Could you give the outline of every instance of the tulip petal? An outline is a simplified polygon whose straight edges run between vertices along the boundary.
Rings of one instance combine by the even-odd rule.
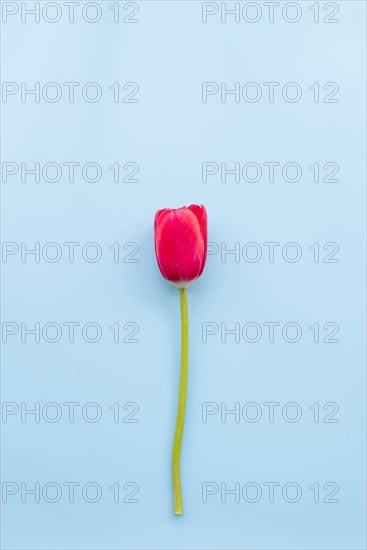
[[[199,222],[201,232],[204,244],[204,253],[203,260],[199,276],[201,275],[204,269],[206,261],[207,253],[207,213],[205,208],[202,204],[201,206],[193,204],[188,207],[196,216]]]

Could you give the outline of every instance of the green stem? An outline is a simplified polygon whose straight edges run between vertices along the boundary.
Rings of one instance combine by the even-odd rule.
[[[188,372],[188,314],[186,288],[182,288],[180,292],[181,320],[181,363],[180,380],[179,395],[175,433],[172,457],[172,476],[174,499],[174,512],[177,516],[183,514],[182,494],[181,490],[180,471],[180,457],[182,438],[184,426],[186,403]]]

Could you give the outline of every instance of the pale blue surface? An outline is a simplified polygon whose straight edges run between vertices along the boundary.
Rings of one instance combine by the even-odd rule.
[[[279,17],[271,24],[264,15],[257,24],[221,22],[218,14],[201,23],[201,2],[139,2],[138,24],[112,23],[111,1],[100,3],[103,15],[97,24],[87,24],[77,10],[75,24],[68,23],[64,3],[59,23],[21,21],[19,12],[2,25],[2,80],[9,82],[99,82],[105,91],[100,103],[86,103],[77,92],[75,103],[21,102],[18,93],[2,104],[3,162],[98,162],[103,168],[102,180],[90,184],[77,175],[74,183],[21,180],[18,174],[2,183],[4,242],[31,243],[98,242],[104,252],[99,263],[84,262],[77,247],[74,264],[68,262],[65,247],[58,263],[21,261],[19,252],[3,264],[3,323],[96,322],[102,329],[102,339],[94,344],[84,341],[79,331],[71,344],[65,328],[58,343],[22,341],[18,332],[3,347],[3,402],[58,403],[64,415],[55,423],[11,414],[3,424],[2,482],[33,483],[97,482],[103,491],[99,503],[87,503],[77,491],[74,504],[69,502],[66,487],[59,502],[21,500],[20,490],[2,506],[2,545],[8,549],[365,549],[364,419],[365,415],[364,341],[364,92],[365,2],[339,2],[338,24],[313,23],[309,2],[302,2],[302,19],[292,25]],[[211,255],[202,278],[189,291],[190,329],[190,380],[182,463],[185,516],[173,517],[170,477],[170,457],[176,407],[179,360],[179,300],[177,291],[161,278],[154,258],[152,222],[156,209],[204,202],[209,214],[209,241],[233,247],[235,243],[258,242],[264,256],[256,263]],[[299,82],[304,94],[297,104],[283,101],[277,89],[275,103],[221,102],[216,95],[201,103],[202,81],[228,82]],[[270,181],[222,183],[217,175],[201,182],[201,162],[298,162],[304,171],[300,182]],[[258,503],[220,499],[220,491],[202,503],[202,483],[259,483],[263,493]],[[203,322],[228,324],[256,322],[263,328],[262,339],[252,344],[229,335],[223,344],[218,333],[202,343]],[[256,401],[263,416],[256,424],[229,415],[222,424],[219,412],[202,422],[202,402],[226,403],[228,408]],[[269,343],[263,322],[298,322],[303,332],[298,343],[287,343],[276,331],[274,343]],[[139,103],[114,103],[108,87],[117,81],[139,83]],[[290,504],[277,491],[271,504],[264,482],[297,483],[303,489],[300,501]],[[139,163],[139,183],[113,183],[110,167],[116,161]],[[337,81],[339,103],[313,103],[309,85]],[[114,402],[139,404],[138,423],[113,423],[110,407]],[[110,247],[114,242],[139,244],[138,263],[114,263]],[[139,324],[138,343],[114,343],[110,326],[115,322]],[[115,482],[139,484],[138,503],[114,503],[110,486]],[[314,182],[308,166],[336,162],[340,168],[337,183]],[[331,331],[321,329],[327,321],[339,324],[338,343],[313,343],[310,326],[319,321],[322,339]],[[282,259],[280,248],[288,242],[298,242],[303,256],[296,264]],[[103,411],[100,421],[92,424],[81,417],[81,406],[96,401]],[[295,423],[284,420],[279,409],[289,402],[297,402],[303,417]],[[339,244],[338,263],[324,263],[322,246],[330,241]],[[328,481],[339,485],[336,504],[321,502],[333,487],[322,489]],[[74,423],[68,422],[64,402],[79,402]],[[268,422],[265,402],[278,402],[274,423]],[[322,409],[330,401],[340,406],[332,424],[321,421],[336,408]],[[281,243],[271,264],[266,257],[268,241]],[[317,264],[309,247],[319,241],[323,257]],[[320,402],[321,420],[315,423],[309,406]],[[315,504],[310,486],[319,481],[321,501]],[[321,1],[321,17],[330,12]],[[135,328],[122,330],[124,337]]]

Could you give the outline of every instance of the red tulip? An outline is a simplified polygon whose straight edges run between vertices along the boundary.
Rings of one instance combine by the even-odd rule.
[[[207,214],[204,206],[192,205],[191,206],[174,209],[163,209],[156,212],[154,226],[156,256],[161,273],[165,278],[179,288],[186,288],[202,274],[206,262],[207,244]]]
[[[192,205],[191,206],[174,209],[162,209],[156,213],[154,223],[155,251],[160,271],[165,278],[179,288],[181,311],[181,367],[177,415],[172,456],[172,478],[174,502],[174,514],[179,515],[183,514],[182,492],[181,487],[180,464],[181,447],[185,415],[188,378],[188,313],[186,288],[202,274],[205,265],[207,250],[207,214],[204,206]]]

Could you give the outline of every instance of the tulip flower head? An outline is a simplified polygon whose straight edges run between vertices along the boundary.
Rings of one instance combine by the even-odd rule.
[[[204,206],[192,205],[192,206],[175,209],[163,209],[158,211],[155,216],[154,228],[155,240],[155,249],[158,265],[163,276],[178,288],[186,288],[202,274],[206,262],[207,246],[207,214]]]
[[[207,214],[204,206],[192,205],[176,209],[162,209],[156,213],[154,223],[154,231],[155,249],[158,265],[163,276],[178,288],[180,293],[181,317],[181,364],[178,408],[172,456],[172,476],[174,503],[174,514],[179,515],[183,514],[180,468],[180,457],[185,415],[188,374],[188,313],[186,288],[202,274],[206,262],[207,246]]]

